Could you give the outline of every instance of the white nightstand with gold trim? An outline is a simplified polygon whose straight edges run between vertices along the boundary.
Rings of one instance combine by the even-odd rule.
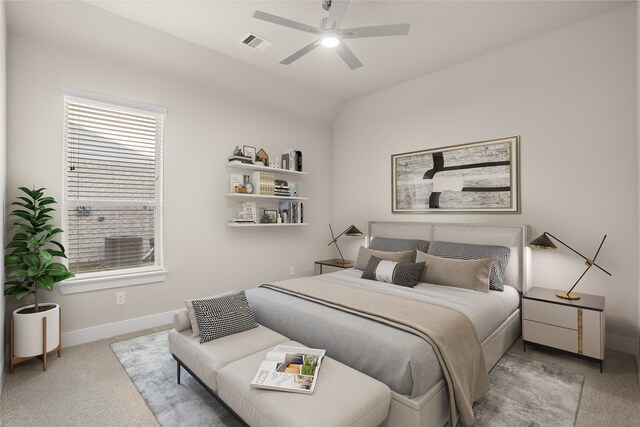
[[[605,301],[604,297],[580,293],[581,298],[577,300],[569,300],[558,298],[556,294],[557,290],[535,287],[524,294],[522,308],[523,312],[522,331],[524,346],[528,343],[536,343],[573,353],[599,362],[601,373],[605,347],[605,318],[604,311]]]

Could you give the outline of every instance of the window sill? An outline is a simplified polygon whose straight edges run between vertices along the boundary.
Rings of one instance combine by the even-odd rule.
[[[97,277],[74,278],[63,282],[57,285],[58,288],[63,295],[123,287],[127,287],[152,283],[164,282],[168,273],[166,270],[155,270],[143,272],[130,273]]]

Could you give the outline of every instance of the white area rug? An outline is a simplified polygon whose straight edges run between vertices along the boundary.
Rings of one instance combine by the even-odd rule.
[[[544,364],[507,352],[489,375],[491,390],[473,406],[476,417],[475,427],[521,427],[573,426],[575,421],[585,376],[564,370],[554,365]],[[161,425],[165,427],[182,426],[240,426],[241,424],[186,371],[182,369],[181,384],[176,383],[176,363],[168,349],[167,331],[162,331],[112,344],[111,347],[118,359]]]

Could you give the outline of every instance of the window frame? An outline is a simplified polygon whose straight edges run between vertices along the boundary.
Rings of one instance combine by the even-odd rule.
[[[164,172],[163,168],[164,122],[167,112],[167,108],[149,104],[81,90],[63,87],[62,105],[63,173],[63,197],[62,216],[63,230],[67,230],[69,223],[68,210],[73,206],[78,206],[78,201],[68,198],[68,144],[65,131],[67,124],[65,105],[67,101],[75,101],[99,107],[115,108],[121,111],[155,116],[163,124],[156,137],[156,172],[157,176],[156,195],[156,211],[154,228],[155,266],[139,267],[85,273],[81,273],[57,285],[62,294],[70,294],[153,283],[164,282],[168,273],[165,267],[164,255],[163,232],[164,205],[163,200],[163,188]],[[68,235],[66,231],[63,236],[64,245],[68,246]],[[69,260],[64,260],[67,265]]]

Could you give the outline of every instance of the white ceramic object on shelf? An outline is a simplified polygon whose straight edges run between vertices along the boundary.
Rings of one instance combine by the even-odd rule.
[[[13,356],[23,358],[32,357],[42,355],[43,351],[43,318],[46,317],[46,353],[58,348],[60,344],[60,308],[58,304],[52,303],[41,303],[39,307],[46,306],[53,306],[54,308],[44,311],[40,311],[36,313],[19,313],[26,308],[34,307],[34,304],[21,307],[13,311],[14,337],[14,352]]]

